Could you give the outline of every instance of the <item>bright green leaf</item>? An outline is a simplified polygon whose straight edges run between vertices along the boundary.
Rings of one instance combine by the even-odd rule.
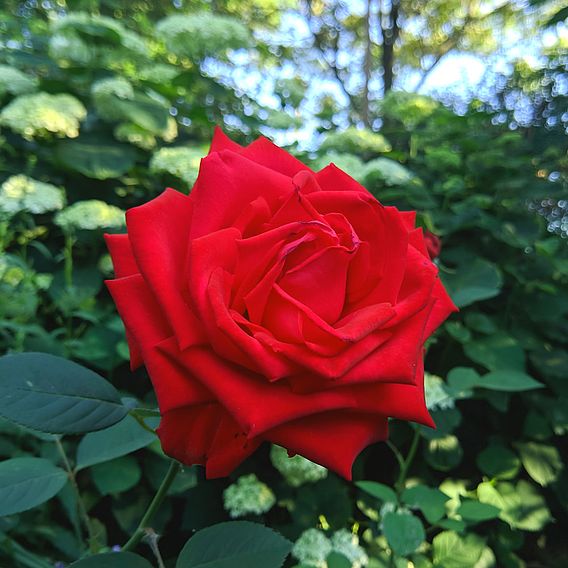
[[[469,534],[465,536],[461,536],[454,532],[450,531],[446,531],[437,535],[433,540],[433,559],[435,568],[457,568],[472,567],[477,563],[481,556],[485,547],[485,541],[477,535],[473,534]]]
[[[519,452],[523,466],[532,478],[538,483],[543,486],[548,485],[556,480],[563,467],[562,459],[558,450],[555,446],[531,442],[519,443],[515,445]]]

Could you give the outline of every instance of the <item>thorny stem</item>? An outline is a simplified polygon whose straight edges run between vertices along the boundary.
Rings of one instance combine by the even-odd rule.
[[[152,520],[164,499],[170,487],[181,467],[178,462],[172,460],[168,470],[157,492],[152,500],[134,533],[122,548],[123,551],[129,551],[135,548],[146,534]]]

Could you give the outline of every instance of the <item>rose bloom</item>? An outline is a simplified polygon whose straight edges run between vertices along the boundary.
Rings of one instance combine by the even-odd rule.
[[[436,235],[428,230],[424,230],[424,239],[427,251],[432,261],[439,256],[441,251],[442,246],[441,239]]]
[[[433,425],[424,401],[423,374],[424,342],[455,308],[439,280],[437,269],[429,258],[422,231],[414,228],[415,213],[381,205],[367,190],[332,163],[317,173],[263,137],[243,148],[216,129],[209,155],[202,160],[199,176],[189,196],[170,189],[148,203],[127,211],[127,235],[106,235],[117,278],[107,283],[125,325],[133,369],[145,364],[154,385],[162,418],[157,431],[165,453],[186,464],[204,464],[208,478],[226,476],[264,441],[275,443],[350,478],[353,459],[367,445],[387,438],[389,417]]]

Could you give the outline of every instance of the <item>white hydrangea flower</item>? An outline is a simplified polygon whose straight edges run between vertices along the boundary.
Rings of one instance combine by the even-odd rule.
[[[268,511],[272,508],[276,501],[275,497],[271,489],[257,478],[255,474],[250,474],[241,477],[233,484],[226,489],[223,494],[224,507],[229,513],[232,518],[242,517],[251,514],[259,515]]]
[[[389,158],[379,157],[365,163],[360,177],[368,183],[372,183],[379,180],[390,186],[396,186],[410,183],[415,177],[413,173],[401,164]]]
[[[343,555],[351,562],[351,568],[362,568],[368,564],[369,559],[364,549],[359,544],[359,540],[358,536],[345,529],[341,529],[332,535],[331,542],[333,551]]]
[[[314,528],[310,528],[303,532],[295,543],[292,550],[292,555],[304,565],[316,568],[327,568],[327,557],[332,551],[332,546],[331,542],[323,532]]]
[[[116,139],[123,142],[127,142],[144,150],[152,150],[156,145],[156,139],[154,135],[143,128],[132,123],[122,123],[117,126],[114,131],[114,135]]]
[[[130,82],[126,79],[122,77],[110,77],[94,82],[91,88],[91,94],[95,97],[103,95],[113,95],[121,99],[132,99],[134,96],[134,90]]]
[[[27,75],[15,68],[5,65],[0,65],[0,98],[4,96],[7,92],[13,95],[19,95],[33,92],[37,87],[38,82],[36,78]]]
[[[87,200],[77,202],[58,213],[53,221],[65,231],[72,231],[77,229],[88,230],[119,228],[125,225],[125,215],[124,211],[117,207],[98,200]]]
[[[173,80],[176,76],[180,74],[180,70],[176,67],[172,65],[159,64],[153,63],[154,64],[141,68],[138,72],[138,78],[142,80],[160,84],[166,84]]]
[[[73,96],[66,94],[58,94],[54,95],[43,92],[19,96],[3,109],[0,115],[0,125],[6,126],[19,133],[26,139],[32,139],[36,136],[42,136],[51,133],[59,137],[66,137],[73,138],[78,136],[80,122],[86,117],[87,111],[81,102]]]
[[[246,26],[234,17],[222,16],[205,12],[199,12],[186,15],[179,14],[171,15],[158,22],[156,30],[158,36],[163,37],[169,50],[175,54],[193,59],[199,59],[209,55],[216,55],[228,49],[235,49],[247,47],[250,43],[250,34]]]
[[[197,177],[203,152],[199,149],[184,147],[172,147],[170,148],[160,148],[152,157],[149,165],[151,173],[168,173],[182,180],[191,186]]]
[[[455,405],[455,401],[444,388],[444,380],[438,376],[428,373],[424,373],[424,382],[426,405],[429,410],[443,409],[453,408]]]
[[[120,108],[116,105],[116,99],[127,100],[132,100],[134,97],[134,90],[130,82],[124,78],[120,77],[112,77],[99,80],[94,83],[91,88],[91,94],[96,109],[99,115],[106,120],[114,121],[124,118],[124,114]]]
[[[328,471],[326,468],[307,459],[299,455],[289,457],[286,449],[276,445],[272,445],[270,453],[270,458],[273,465],[282,475],[291,486],[298,487],[305,483],[318,481],[327,477]]]
[[[31,213],[38,214],[62,209],[65,203],[65,198],[63,190],[47,183],[41,182],[23,175],[10,176],[0,187],[0,210],[10,216],[20,212],[26,211]]]

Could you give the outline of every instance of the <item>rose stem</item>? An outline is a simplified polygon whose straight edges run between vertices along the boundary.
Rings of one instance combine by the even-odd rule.
[[[173,459],[170,463],[169,468],[159,488],[147,509],[138,526],[134,533],[122,548],[123,551],[133,550],[145,535],[150,523],[160,506],[177,474],[180,471],[181,465]]]
[[[408,471],[414,459],[417,450],[419,445],[420,437],[420,433],[417,427],[414,432],[413,438],[408,453],[401,466],[400,470],[399,475],[395,484],[396,489],[399,494],[403,491]]]

